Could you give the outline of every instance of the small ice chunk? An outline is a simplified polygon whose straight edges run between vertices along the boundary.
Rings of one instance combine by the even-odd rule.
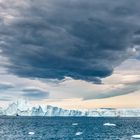
[[[116,124],[110,123],[105,123],[102,125],[107,126],[116,126]]]
[[[32,135],[36,134],[34,133],[36,132],[30,132],[27,134]]]
[[[72,123],[73,126],[77,126],[79,124],[77,123]]]
[[[76,134],[74,135],[78,136],[83,134],[83,132],[76,132]]]
[[[140,139],[140,135],[132,135],[132,138],[136,139]]]

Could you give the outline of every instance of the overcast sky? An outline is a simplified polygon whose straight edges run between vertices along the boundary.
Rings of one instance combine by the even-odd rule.
[[[140,0],[119,0],[115,1],[111,0],[58,0],[0,0],[0,101],[1,105],[19,98],[27,98],[31,101],[37,103],[48,103],[66,107],[78,107],[82,108],[103,107],[140,107],[140,103],[137,101],[140,96],[140,54]],[[77,104],[74,104],[76,100]]]

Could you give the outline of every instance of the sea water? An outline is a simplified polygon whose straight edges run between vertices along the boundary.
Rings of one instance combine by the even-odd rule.
[[[0,117],[0,140],[133,140],[132,136],[135,135],[140,135],[140,118],[107,118],[75,117],[22,117],[18,116],[16,117],[12,117],[2,116],[4,117]],[[110,125],[106,126],[103,124],[108,123],[115,124],[115,128]],[[72,125],[75,124],[77,125]]]

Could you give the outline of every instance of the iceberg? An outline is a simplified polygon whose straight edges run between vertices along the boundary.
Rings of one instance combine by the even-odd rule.
[[[43,110],[41,106],[37,107],[32,107],[31,114],[31,116],[44,116],[44,114]]]
[[[10,104],[4,112],[5,112],[5,115],[14,115],[12,116],[16,115],[17,111],[17,104],[15,103],[11,103],[13,104]]]
[[[56,107],[49,105],[45,106],[37,105],[36,106],[32,105],[32,106],[26,101],[22,100],[18,100],[18,101],[11,103],[8,107],[4,109],[0,107],[0,115],[15,116],[59,116],[80,117],[116,117],[140,117],[140,109],[122,109],[108,108],[104,108],[86,109],[65,109],[57,107]],[[113,126],[114,124],[107,123],[106,126]],[[73,125],[77,125],[75,122]]]

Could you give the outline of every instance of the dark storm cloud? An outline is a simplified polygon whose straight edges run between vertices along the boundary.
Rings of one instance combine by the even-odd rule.
[[[48,98],[49,94],[50,93],[37,89],[23,89],[22,92],[23,92],[22,96],[27,97],[29,98],[38,100],[39,99],[43,99]]]
[[[4,13],[0,15],[0,39],[1,43],[0,47],[4,56],[8,57],[11,64],[8,67],[10,72],[23,77],[42,78],[47,78],[62,79],[66,76],[76,79],[80,79],[88,81],[93,81],[100,84],[100,78],[106,77],[112,74],[114,68],[126,59],[132,55],[132,48],[134,44],[139,44],[139,38],[133,38],[140,30],[140,0],[119,0],[115,1],[109,0],[68,0],[70,1],[62,0],[61,1],[55,0],[30,0],[22,1],[13,0],[9,1],[7,0],[0,3],[0,12]]]

